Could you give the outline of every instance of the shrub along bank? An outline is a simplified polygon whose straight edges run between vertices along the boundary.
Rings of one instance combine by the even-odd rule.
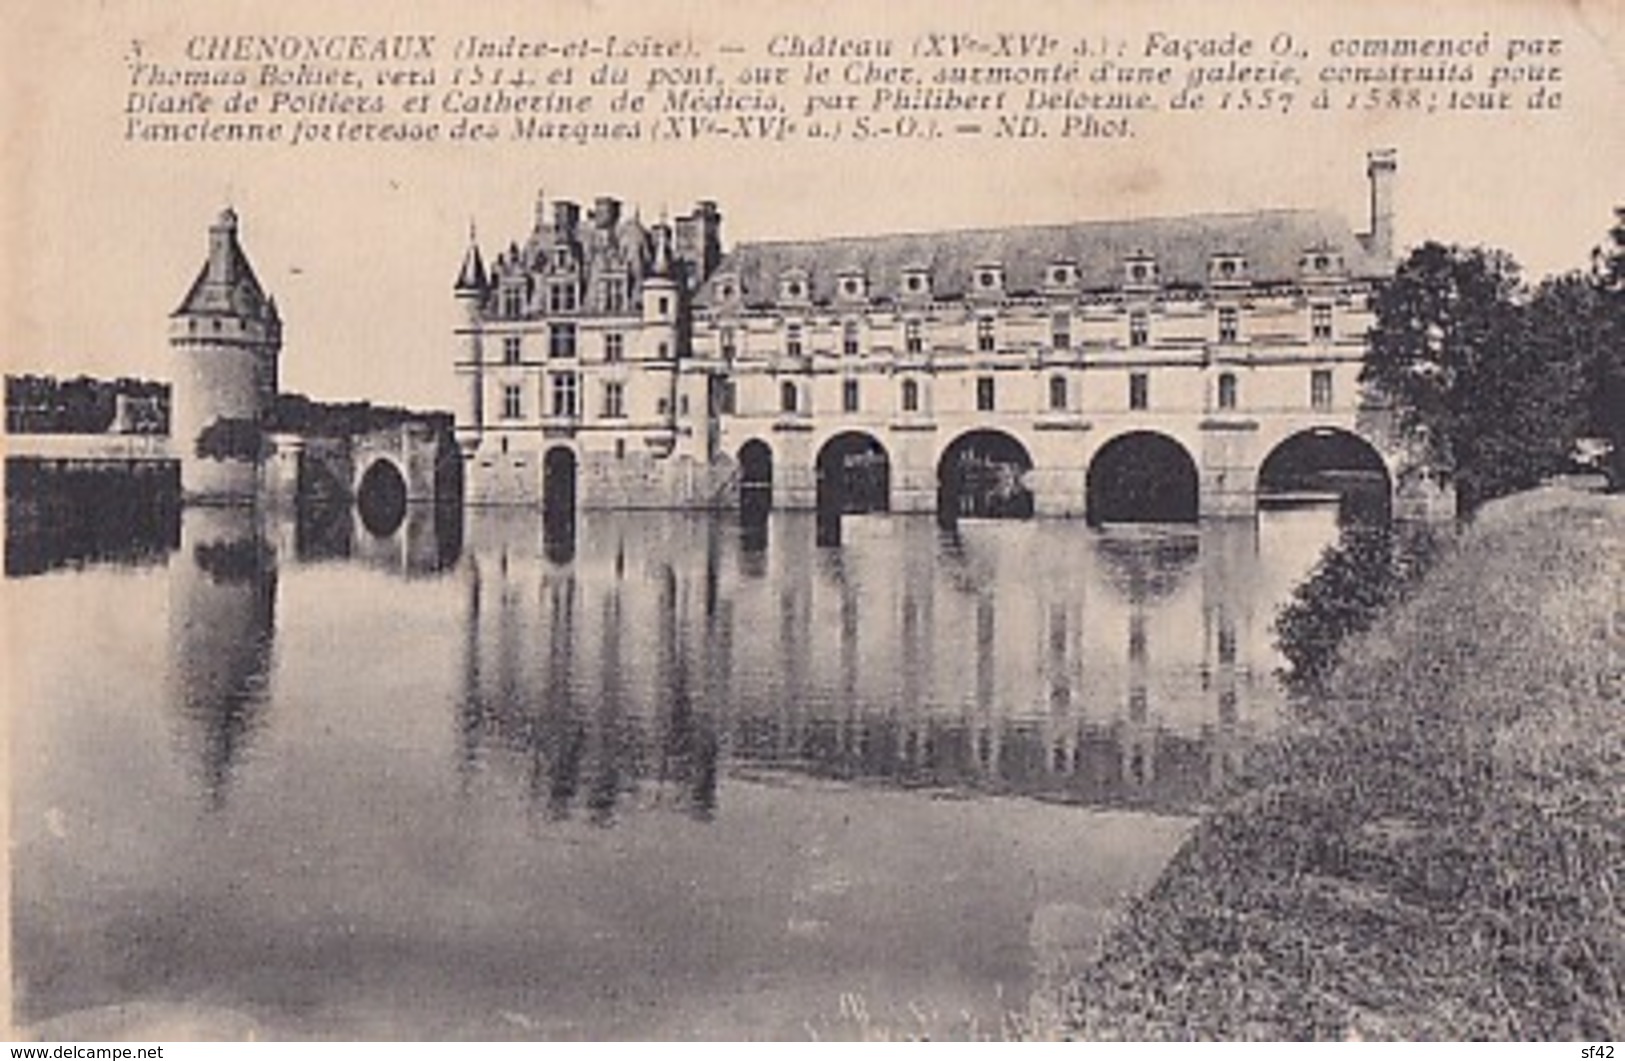
[[[1320,678],[1300,723],[1266,756],[1248,789],[1202,823],[1159,881],[1108,941],[1100,961],[1072,982],[1065,1007],[1072,1034],[1086,1038],[1366,1038],[1617,1039],[1625,1036],[1625,915],[1625,662],[1625,499],[1546,489],[1491,503],[1404,600],[1342,646],[1339,665]]]

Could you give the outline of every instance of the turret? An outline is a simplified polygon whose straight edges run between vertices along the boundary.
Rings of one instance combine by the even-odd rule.
[[[172,403],[172,440],[181,464],[182,493],[190,500],[231,503],[253,501],[258,489],[258,469],[263,443],[261,425],[277,395],[282,321],[274,302],[265,295],[239,243],[237,214],[227,207],[209,229],[208,257],[180,306],[171,315],[170,342],[176,365]]]
[[[460,312],[457,330],[459,348],[455,368],[461,391],[456,407],[456,434],[466,453],[476,446],[483,428],[483,398],[484,386],[482,317],[483,307],[489,295],[490,283],[478,245],[475,229],[470,223],[469,242],[453,290]]]

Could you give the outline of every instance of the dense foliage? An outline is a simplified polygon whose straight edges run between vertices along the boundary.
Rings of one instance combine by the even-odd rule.
[[[1596,251],[1591,271],[1556,276],[1531,288],[1522,282],[1516,261],[1501,251],[1426,243],[1415,249],[1374,299],[1376,322],[1361,379],[1392,401],[1402,424],[1419,443],[1429,464],[1452,477],[1462,511],[1468,514],[1488,499],[1533,486],[1550,474],[1572,466],[1580,439],[1591,437],[1613,442],[1609,476],[1616,489],[1625,481],[1625,260],[1625,210],[1620,209],[1609,248]]]
[[[195,444],[195,452],[198,457],[219,460],[253,461],[262,459],[265,451],[265,440],[261,424],[257,420],[234,418],[221,418],[212,422],[200,432]]]
[[[1431,529],[1424,526],[1396,527],[1386,524],[1353,523],[1344,528],[1337,543],[1326,550],[1307,579],[1298,585],[1274,622],[1277,644],[1288,664],[1282,675],[1289,687],[1300,692],[1318,692],[1335,667],[1346,639],[1369,628],[1386,609],[1416,583],[1439,551],[1439,540]]]

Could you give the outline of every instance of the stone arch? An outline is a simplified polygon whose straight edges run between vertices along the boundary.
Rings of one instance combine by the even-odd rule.
[[[758,438],[752,438],[745,441],[736,453],[739,470],[739,497],[740,509],[747,522],[761,521],[771,509],[774,479],[774,454],[770,444]]]
[[[965,432],[956,437],[945,447],[937,464],[938,514],[941,519],[974,518],[1030,518],[1034,512],[1034,494],[1028,479],[1034,467],[1031,451],[1019,438],[1003,430],[983,428]]]
[[[368,464],[359,478],[355,490],[356,503],[364,526],[371,533],[380,537],[389,535],[399,528],[405,517],[408,500],[407,480],[403,471],[395,461],[386,457],[377,457]]]
[[[1262,504],[1337,498],[1345,513],[1385,519],[1391,514],[1394,491],[1394,476],[1384,456],[1371,441],[1343,427],[1319,426],[1295,431],[1276,442],[1259,465],[1256,494]]]
[[[548,519],[560,519],[573,514],[577,504],[578,484],[578,461],[575,453],[569,446],[555,445],[544,451],[542,472],[543,482],[542,492],[544,513]]]
[[[844,430],[833,435],[820,447],[815,463],[817,511],[844,514],[882,512],[890,510],[890,456],[882,442],[872,434],[858,430]]]
[[[1196,522],[1199,512],[1199,477],[1196,462],[1183,444],[1167,434],[1149,430],[1135,430],[1114,437],[1097,450],[1086,471],[1086,516],[1095,525],[1113,522]]]

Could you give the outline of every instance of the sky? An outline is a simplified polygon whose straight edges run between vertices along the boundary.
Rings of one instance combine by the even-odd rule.
[[[1625,198],[1625,0],[1447,0],[1425,9],[1388,0],[1348,6],[1304,0],[1236,5],[1019,0],[1009,3],[792,4],[689,0],[639,8],[623,0],[365,5],[66,0],[13,13],[4,45],[0,238],[6,249],[0,288],[6,370],[169,377],[166,320],[202,264],[209,223],[228,202],[239,212],[244,247],[284,317],[283,387],[319,396],[449,408],[453,393],[452,283],[473,223],[487,255],[528,233],[538,192],[582,202],[614,194],[649,220],[682,213],[703,197],[721,204],[724,242],[1288,207],[1330,208],[1360,230],[1367,221],[1366,150],[1398,149],[1397,236],[1403,246],[1431,238],[1505,248],[1534,276],[1583,267]],[[1563,39],[1563,109],[1540,117],[1480,114],[1165,120],[1145,123],[1131,140],[1005,141],[901,149],[647,146],[575,148],[513,143],[395,148],[159,147],[122,140],[129,41],[172,55],[192,33],[412,32],[550,35],[673,30],[699,39],[764,39],[772,31],[908,34],[966,28],[1088,33],[1218,35],[1238,25],[1307,38],[1478,33]]]

